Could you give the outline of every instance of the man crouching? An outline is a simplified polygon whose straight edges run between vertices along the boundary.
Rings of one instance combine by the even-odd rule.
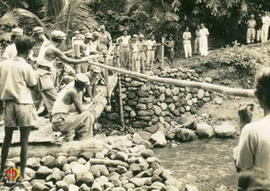
[[[59,94],[53,106],[52,112],[52,116],[51,120],[53,125],[53,131],[60,131],[64,137],[64,141],[71,141],[75,139],[80,140],[93,136],[93,128],[92,128],[95,118],[94,114],[89,111],[83,110],[81,100],[81,96],[85,88],[90,85],[88,77],[82,73],[78,73],[74,82],[72,82],[65,87]]]

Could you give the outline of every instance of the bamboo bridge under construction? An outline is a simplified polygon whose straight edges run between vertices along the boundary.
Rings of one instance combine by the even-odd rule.
[[[216,92],[220,94],[243,97],[255,97],[254,90],[252,89],[248,89],[234,88],[218,85],[202,82],[197,82],[193,81],[183,80],[168,78],[164,78],[140,73],[113,66],[113,56],[107,56],[104,63],[95,62],[89,61],[89,64],[97,66],[105,69],[107,74],[111,72],[111,75],[107,75],[107,84],[98,86],[97,91],[98,93],[93,100],[98,100],[98,102],[94,101],[90,103],[83,105],[87,108],[91,107],[95,110],[97,114],[97,119],[101,115],[105,107],[109,105],[108,101],[114,90],[117,86],[117,83],[119,79],[119,75],[124,75],[131,76],[137,78],[143,79],[149,82],[162,83],[160,84],[172,85],[177,87],[181,87],[198,88],[212,92]],[[37,123],[38,130],[34,130],[30,135],[29,142],[30,144],[37,143],[53,143],[55,139],[54,134],[53,136],[52,126],[49,120],[44,118],[39,118],[38,125]],[[14,133],[13,144],[20,143],[19,133],[18,131]],[[3,140],[4,134],[4,128],[1,128],[0,133],[0,142],[4,141]]]

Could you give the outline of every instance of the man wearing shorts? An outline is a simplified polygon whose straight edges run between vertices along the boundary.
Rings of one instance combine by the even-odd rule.
[[[28,54],[33,46],[34,42],[31,38],[23,36],[16,39],[15,44],[17,50],[17,54],[14,58],[10,58],[0,63],[0,81],[6,83],[0,83],[0,99],[4,101],[5,107],[5,134],[4,141],[2,146],[1,159],[1,175],[3,175],[8,154],[10,144],[12,140],[13,131],[19,127],[20,131],[20,137],[21,151],[20,158],[21,170],[20,175],[22,180],[24,177],[24,172],[27,160],[28,140],[31,128],[33,126],[34,118],[34,110],[33,102],[30,89],[32,89],[37,83],[33,69],[31,65],[27,63],[25,59],[27,58]]]
[[[65,141],[73,141],[74,139],[81,140],[93,136],[93,125],[95,118],[95,111],[88,111],[83,109],[81,100],[81,94],[90,84],[88,77],[84,74],[78,73],[74,82],[72,82],[59,92],[57,99],[53,105],[52,114],[52,119],[51,119],[53,126],[53,130],[56,131],[61,132]]]

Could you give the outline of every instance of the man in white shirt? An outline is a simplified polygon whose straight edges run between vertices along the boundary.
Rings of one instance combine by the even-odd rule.
[[[200,44],[199,46],[200,40],[200,25],[197,25],[197,27],[195,33],[195,37],[196,35],[194,42],[194,54],[197,54],[195,55],[199,54],[199,50]]]
[[[130,59],[130,55],[129,57],[130,51],[130,43],[131,37],[132,36],[128,35],[128,31],[126,30],[124,30],[123,34],[120,38],[119,36],[120,44],[120,50],[121,50],[120,54],[122,67],[126,68],[127,69],[131,69],[129,61]]]
[[[256,28],[256,20],[254,18],[256,17],[252,14],[250,19],[247,22],[247,28],[248,26],[247,33],[247,44],[252,43],[256,42],[255,41],[256,33],[255,26]]]
[[[267,13],[266,11],[262,17],[262,27],[261,38],[261,42],[263,43],[267,42],[268,38],[268,34],[270,22],[270,18],[268,14]]]
[[[152,71],[153,69],[153,67],[155,59],[155,53],[156,47],[158,44],[156,43],[155,36],[153,35],[151,35],[150,39],[145,42],[146,50],[146,71]]]
[[[189,32],[189,27],[186,27],[186,29],[184,33],[183,34],[183,45],[185,54],[185,58],[189,58],[189,57],[191,58],[192,57],[192,53],[191,40],[192,37],[190,31]]]
[[[11,44],[10,44],[6,47],[4,52],[2,56],[2,58],[6,59],[11,58],[13,58],[17,56],[17,51],[14,41],[17,37],[19,37],[23,35],[23,30],[20,28],[14,28],[13,30],[12,28],[11,39]]]
[[[242,171],[246,169],[253,168],[258,168],[262,169],[267,176],[268,180],[270,180],[270,130],[269,126],[270,122],[270,88],[269,90],[270,82],[270,68],[264,68],[257,76],[255,94],[261,106],[264,111],[264,117],[258,121],[247,124],[241,131],[240,137],[238,145],[234,150],[234,157],[236,166],[238,171]]]
[[[112,40],[111,35],[108,31],[107,32],[104,25],[101,25],[100,27],[99,40],[99,44],[102,51],[107,51],[112,44]]]
[[[131,40],[131,55],[132,59],[131,57],[132,62],[131,67],[132,71],[140,72],[140,55],[139,46],[138,35],[134,34]]]
[[[140,64],[139,65],[137,68],[137,72],[141,72],[143,73],[145,72],[146,60],[146,48],[145,44],[144,35],[142,34],[140,34],[139,37],[138,45],[139,51]]]
[[[35,116],[36,116],[30,89],[31,89],[35,86],[37,82],[35,76],[32,66],[25,61],[27,57],[34,44],[34,41],[28,37],[23,36],[15,39],[14,41],[16,48],[17,52],[17,56],[8,59],[3,61],[0,65],[0,81],[6,83],[0,83],[0,98],[5,104],[5,136],[4,141],[2,146],[1,159],[1,170],[0,174],[3,176],[5,165],[9,150],[9,147],[12,140],[13,131],[20,127],[20,142],[21,146],[20,165],[21,166],[20,177],[22,180],[24,177],[24,171],[26,166],[28,145],[28,140],[30,132],[32,126],[34,126]]]
[[[203,23],[201,24],[200,35],[200,52],[201,56],[207,56],[209,54],[208,49],[208,40],[209,32],[207,28],[205,27]]]

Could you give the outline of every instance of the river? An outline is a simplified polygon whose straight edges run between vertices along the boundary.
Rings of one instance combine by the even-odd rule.
[[[195,185],[200,191],[213,191],[219,185],[224,185],[228,187],[235,188],[237,184],[237,178],[234,165],[232,156],[232,152],[233,148],[237,145],[238,139],[218,139],[215,138],[207,140],[197,140],[192,142],[186,143],[182,143],[178,145],[174,146],[169,146],[165,148],[161,148],[155,149],[155,154],[161,161],[162,166],[172,171],[173,175],[178,179],[187,184]]]

